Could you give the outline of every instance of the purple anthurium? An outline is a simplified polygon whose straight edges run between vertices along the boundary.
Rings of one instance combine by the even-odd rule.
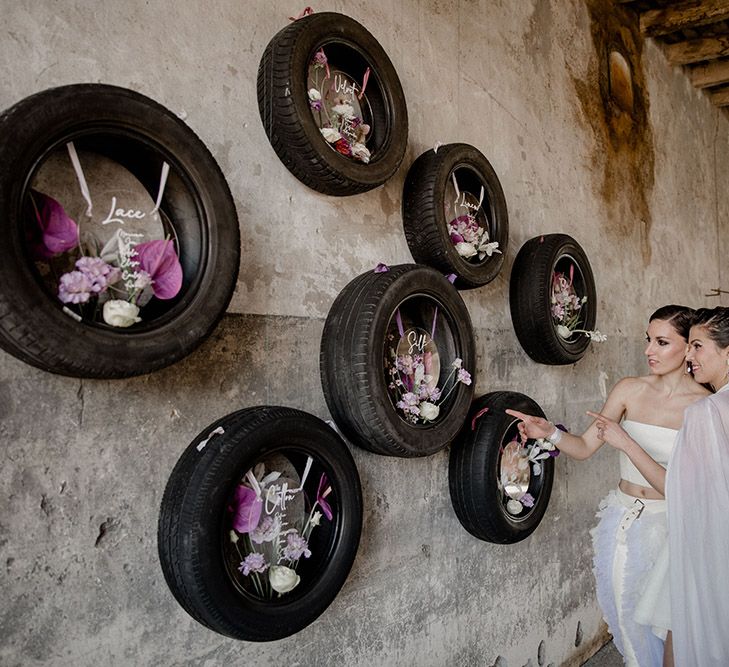
[[[182,286],[182,269],[172,242],[168,240],[155,240],[138,244],[134,248],[139,265],[139,269],[144,271],[152,277],[152,289],[155,296],[160,299],[170,299],[176,296]]]
[[[453,244],[458,244],[456,243],[464,242],[464,237],[461,235],[455,232],[451,232],[450,237],[451,240]]]
[[[333,514],[330,505],[325,499],[332,491],[332,487],[328,485],[326,474],[322,473],[317,492],[317,501],[327,519],[331,521]]]
[[[61,204],[53,198],[38,191],[32,190],[30,196],[32,211],[32,215],[34,222],[32,252],[37,259],[47,259],[58,255],[69,250],[78,244],[79,238],[79,231],[76,222],[68,216]]]
[[[262,500],[254,490],[245,486],[239,485],[236,490],[233,510],[235,514],[233,521],[233,527],[237,532],[242,534],[251,532],[258,526],[263,506]]]

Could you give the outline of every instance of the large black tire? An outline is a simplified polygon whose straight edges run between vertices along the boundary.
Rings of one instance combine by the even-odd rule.
[[[182,455],[171,474],[162,500],[158,530],[158,550],[164,576],[175,598],[192,617],[212,630],[233,638],[251,641],[270,641],[296,633],[315,620],[334,599],[346,580],[358,549],[362,520],[362,502],[360,482],[356,467],[348,448],[334,430],[318,418],[297,410],[279,407],[254,407],[235,412],[213,423],[197,436]],[[302,581],[292,591],[269,600],[260,598],[244,588],[226,549],[230,549],[230,503],[236,488],[244,476],[257,462],[277,454],[287,457],[301,476],[306,457],[314,459],[304,492],[314,496],[320,474],[325,473],[333,492],[328,496],[334,517],[315,528],[308,542],[313,555],[307,559],[302,558],[297,569]],[[219,426],[224,434],[209,436]]]
[[[585,355],[591,340],[586,334],[575,334],[568,339],[559,335],[552,315],[551,291],[553,273],[572,264],[575,268],[574,286],[578,296],[588,298],[581,308],[579,328],[588,331],[593,331],[596,321],[597,303],[594,277],[585,252],[573,238],[564,234],[550,234],[529,239],[519,250],[512,269],[510,287],[510,306],[512,321],[519,342],[530,357],[540,363],[553,365],[573,364]]]
[[[266,48],[259,66],[257,83],[259,108],[265,131],[277,155],[294,176],[310,188],[329,195],[344,196],[365,192],[382,184],[396,172],[404,156],[407,144],[408,122],[405,99],[398,76],[389,58],[378,42],[361,24],[342,14],[326,12],[310,15],[293,22],[275,35]],[[309,66],[316,53],[323,48],[332,69],[336,67],[352,81],[361,83],[368,66],[370,71],[365,93],[371,113],[363,120],[371,126],[371,135],[367,142],[372,156],[367,164],[341,154],[325,141],[310,108],[307,83]]]
[[[455,285],[462,289],[479,287],[493,280],[498,274],[503,264],[508,246],[508,217],[506,200],[499,179],[490,163],[480,151],[467,144],[448,144],[421,154],[410,168],[405,182],[402,209],[405,235],[412,254],[416,262],[430,265],[447,274],[453,273],[457,276]],[[498,252],[478,258],[478,254],[469,260],[459,254],[449,234],[448,223],[467,209],[462,206],[456,206],[451,199],[455,190],[452,185],[454,174],[462,195],[468,193],[470,200],[478,202],[482,186],[485,197],[474,217],[480,228],[484,229],[489,241],[498,243]]]
[[[532,415],[544,417],[543,411],[530,397],[519,393],[505,391],[486,394],[474,402],[468,421],[459,437],[452,445],[449,464],[449,489],[454,510],[460,522],[469,533],[482,540],[500,544],[515,543],[528,537],[537,527],[545,514],[550,497],[554,473],[554,459],[549,458],[541,462],[541,475],[530,474],[527,492],[533,496],[535,502],[532,508],[524,506],[519,513],[513,514],[507,510],[506,503],[510,500],[501,481],[502,449],[517,436],[517,420],[503,412],[509,407]],[[476,416],[485,408],[489,409],[480,416]]]
[[[226,309],[236,283],[240,251],[239,231],[235,208],[227,183],[212,155],[189,127],[166,108],[131,90],[100,84],[80,84],[45,90],[21,101],[0,115],[0,218],[0,242],[4,255],[0,267],[0,347],[28,363],[50,372],[79,377],[110,378],[137,375],[170,365],[191,352],[210,334]],[[132,174],[153,198],[160,184],[160,165],[166,161],[171,167],[160,211],[170,223],[183,271],[183,286],[176,298],[146,306],[144,321],[125,330],[76,320],[63,311],[63,304],[41,279],[29,253],[23,219],[33,179],[46,160],[59,153],[70,140],[78,148],[114,161]]]
[[[351,442],[374,453],[393,456],[412,457],[429,455],[445,447],[459,432],[468,411],[473,392],[473,384],[452,383],[455,373],[448,379],[452,363],[460,357],[463,369],[473,374],[475,370],[475,346],[470,316],[457,290],[437,270],[421,265],[398,265],[382,273],[368,272],[357,277],[344,288],[331,307],[322,334],[320,365],[323,392],[332,417]],[[403,329],[399,341],[403,341],[415,329],[434,331],[431,322],[436,322],[434,345],[441,362],[436,384],[441,389],[453,388],[449,396],[444,393],[436,420],[416,423],[407,420],[396,407],[396,400],[388,387],[390,382],[387,366],[390,350],[398,347],[391,337],[399,312]]]

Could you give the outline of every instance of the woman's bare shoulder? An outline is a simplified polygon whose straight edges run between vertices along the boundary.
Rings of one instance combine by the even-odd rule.
[[[620,380],[613,388],[612,393],[622,396],[632,396],[636,394],[644,392],[652,388],[652,376],[628,376]]]

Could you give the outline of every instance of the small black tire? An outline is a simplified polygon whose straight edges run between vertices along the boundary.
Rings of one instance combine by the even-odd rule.
[[[371,452],[390,456],[413,457],[430,455],[445,447],[458,433],[468,412],[474,385],[455,381],[456,373],[451,371],[457,359],[461,359],[462,368],[470,373],[475,371],[475,342],[469,313],[459,293],[442,274],[427,266],[405,264],[391,267],[385,272],[367,272],[352,280],[337,297],[330,310],[323,331],[320,352],[320,368],[323,393],[333,419],[351,442]],[[388,374],[387,356],[396,348],[394,329],[399,315],[403,329],[399,334],[399,343],[417,329],[437,333],[438,344],[431,338],[438,355],[440,369],[435,384],[444,391],[437,417],[432,421],[417,423],[409,421],[398,410]]]
[[[224,313],[236,285],[240,253],[240,239],[235,206],[223,174],[209,150],[183,121],[153,100],[131,90],[102,84],[77,84],[46,90],[25,98],[0,115],[0,218],[0,247],[4,248],[0,269],[0,347],[25,362],[49,372],[76,377],[115,378],[144,374],[169,365],[193,351],[212,331]],[[170,171],[160,209],[173,221],[184,278],[180,293],[155,309],[149,319],[126,329],[80,322],[67,314],[57,296],[42,283],[29,252],[22,215],[34,176],[46,160],[70,141],[122,165],[151,193],[156,193],[160,177],[159,163],[168,162]]]
[[[509,301],[512,321],[518,340],[525,351],[535,362],[551,365],[563,365],[575,363],[584,356],[592,340],[585,334],[576,334],[567,339],[559,335],[552,314],[551,294],[553,273],[564,264],[575,266],[575,290],[579,296],[587,299],[580,312],[580,329],[591,331],[595,328],[597,309],[595,282],[590,264],[584,251],[574,238],[564,234],[549,234],[530,239],[520,249],[514,262],[511,274]]]
[[[158,526],[158,552],[165,580],[178,602],[194,619],[214,631],[233,638],[249,641],[271,641],[296,633],[311,623],[328,607],[344,584],[356,556],[362,525],[362,500],[359,476],[353,459],[343,440],[330,426],[312,415],[291,408],[262,406],[244,409],[226,416],[212,424],[196,437],[179,459],[169,478],[162,500]],[[316,543],[320,551],[301,563],[309,567],[301,577],[301,584],[285,595],[270,600],[260,599],[237,586],[225,561],[223,549],[229,533],[229,504],[233,491],[248,470],[264,458],[280,453],[300,460],[297,467],[302,468],[303,456],[314,458],[309,479],[315,480],[314,472],[325,472],[333,491],[329,498],[335,510],[324,540]],[[219,426],[225,433],[210,436]],[[309,562],[318,555],[315,565]]]
[[[405,180],[402,211],[405,236],[414,260],[434,267],[444,273],[456,275],[456,287],[463,289],[475,288],[491,282],[501,270],[507,251],[509,234],[507,205],[504,193],[495,170],[483,154],[471,145],[458,143],[440,146],[436,151],[432,149],[419,156],[412,165]],[[483,186],[484,199],[474,218],[485,231],[489,240],[498,243],[497,252],[472,261],[460,255],[450,237],[448,225],[458,211],[467,209],[447,200],[456,191],[452,186],[453,177],[460,183],[458,192],[469,193],[475,202]],[[447,214],[446,208],[454,204],[454,212]]]
[[[531,415],[544,417],[544,413],[536,402],[527,396],[516,392],[503,391],[489,393],[475,400],[463,431],[451,447],[449,462],[449,487],[453,508],[462,526],[470,533],[479,539],[499,544],[511,544],[527,538],[539,525],[548,507],[554,475],[554,458],[549,458],[542,462],[540,476],[530,475],[528,491],[534,498],[534,506],[513,516],[506,508],[507,496],[501,484],[501,462],[503,447],[517,435],[517,420],[503,412],[508,408],[519,410]],[[486,412],[476,416],[486,408]]]
[[[408,118],[404,94],[397,74],[388,56],[374,37],[359,23],[347,16],[330,11],[306,16],[288,25],[273,37],[264,52],[258,69],[257,90],[259,109],[264,129],[276,154],[293,175],[310,188],[328,195],[344,196],[362,193],[383,184],[396,172],[402,161],[407,146]],[[368,67],[370,72],[365,92],[371,111],[371,138],[367,141],[372,153],[368,163],[359,162],[336,151],[324,140],[310,108],[307,86],[309,65],[317,51],[322,48],[329,50],[332,62],[354,80],[361,82]]]

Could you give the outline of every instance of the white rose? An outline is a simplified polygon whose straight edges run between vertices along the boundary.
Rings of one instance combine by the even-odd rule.
[[[273,589],[279,593],[285,593],[294,589],[300,583],[300,578],[293,569],[284,566],[272,565],[269,571],[269,580]]]
[[[431,402],[424,401],[420,403],[419,409],[420,415],[425,421],[432,421],[438,417],[439,411],[439,407]]]
[[[557,325],[556,329],[559,336],[565,339],[568,339],[572,337],[572,333],[570,329],[563,325]]]
[[[320,130],[323,136],[327,142],[331,143],[335,143],[343,137],[336,129],[332,128],[321,128]]]
[[[308,93],[309,99],[312,101],[316,101],[321,100],[321,95],[320,93],[317,89],[313,88],[308,91]]]
[[[370,151],[362,142],[358,142],[351,146],[351,152],[353,156],[357,158],[361,161],[366,164],[370,161]]]
[[[472,257],[476,255],[477,251],[473,244],[465,242],[458,242],[455,246],[457,253],[463,257],[468,258]]]
[[[334,113],[346,117],[350,117],[354,115],[354,109],[351,105],[347,104],[340,104],[332,106],[331,110]]]
[[[508,512],[513,515],[516,515],[522,512],[523,506],[521,502],[514,499],[510,499],[507,503],[506,507]]]
[[[126,301],[117,299],[113,299],[106,302],[103,307],[103,318],[106,323],[112,326],[121,327],[128,327],[142,320],[138,317],[139,309],[136,305]]]

